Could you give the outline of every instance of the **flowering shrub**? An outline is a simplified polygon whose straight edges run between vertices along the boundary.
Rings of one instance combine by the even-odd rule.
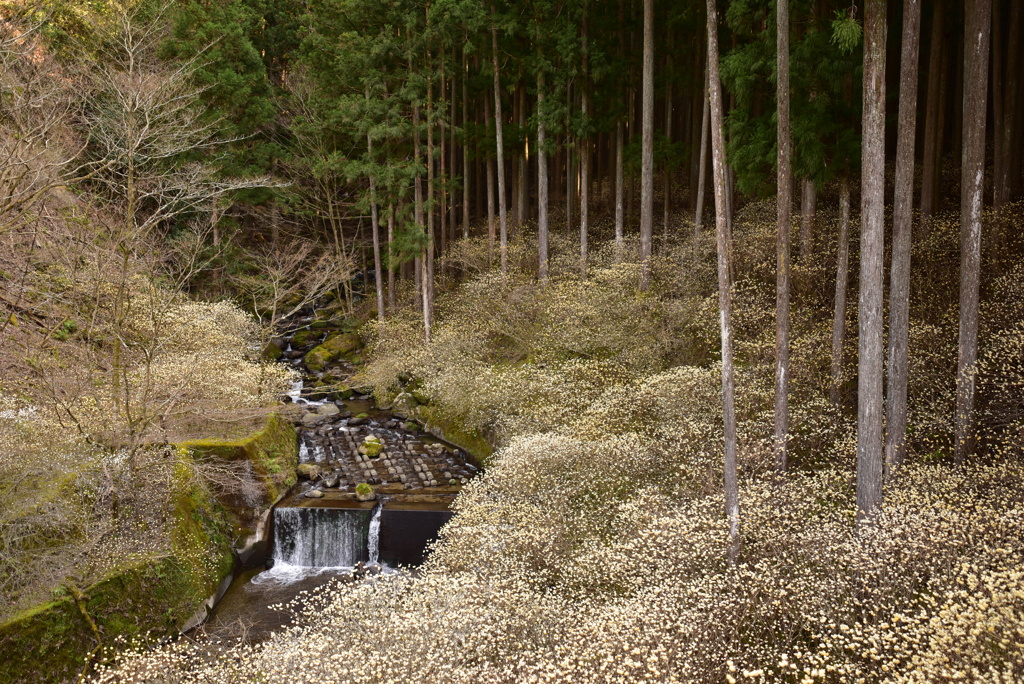
[[[919,251],[911,332],[911,456],[889,479],[882,511],[858,527],[854,514],[856,424],[849,407],[828,402],[833,239],[823,227],[835,218],[821,213],[819,249],[794,269],[791,472],[776,478],[770,452],[774,359],[774,207],[756,203],[745,208],[735,225],[735,300],[742,544],[735,565],[727,562],[728,530],[723,511],[717,309],[711,239],[667,244],[653,263],[653,289],[639,292],[635,245],[628,242],[620,265],[612,245],[595,246],[587,279],[579,279],[571,248],[556,238],[549,283],[536,283],[527,240],[510,243],[510,274],[496,275],[484,241],[456,245],[454,255],[469,280],[440,298],[433,343],[427,347],[414,311],[401,312],[370,330],[373,355],[366,374],[384,400],[412,386],[438,410],[494,437],[500,446],[485,473],[462,488],[453,518],[421,571],[324,588],[298,609],[295,625],[259,645],[241,644],[215,654],[202,645],[179,643],[152,651],[129,650],[98,681],[279,681],[412,682],[847,682],[1020,681],[1024,676],[1024,536],[1024,473],[1020,453],[1020,310],[1013,305],[1021,279],[1010,266],[995,273],[983,338],[982,391],[988,451],[978,461],[958,470],[943,462],[951,426],[955,355],[955,294],[928,294],[949,279],[930,272],[955,250],[956,234],[948,217],[938,218]],[[850,341],[844,363],[851,378],[857,362]]]

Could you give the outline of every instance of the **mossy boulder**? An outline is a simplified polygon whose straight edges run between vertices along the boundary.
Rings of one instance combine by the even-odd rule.
[[[430,405],[423,405],[418,407],[417,412],[418,417],[424,422],[424,430],[461,448],[470,454],[478,463],[486,466],[489,459],[495,450],[488,441],[479,431],[466,427],[461,421]]]
[[[261,355],[263,360],[272,362],[280,359],[283,353],[282,349],[272,342],[267,344],[263,349]]]
[[[373,435],[368,435],[363,441],[357,450],[362,454],[372,459],[379,458],[384,448],[379,438]]]
[[[361,483],[356,486],[355,492],[357,500],[365,502],[368,501],[372,501],[377,497],[372,487],[366,483]]]
[[[317,341],[322,333],[320,330],[307,329],[305,330],[301,330],[295,333],[292,338],[291,341],[293,348],[299,348],[307,346]]]
[[[353,333],[339,333],[328,337],[324,342],[313,349],[305,356],[305,362],[308,369],[314,372],[322,371],[327,364],[358,348],[360,342],[358,336]]]

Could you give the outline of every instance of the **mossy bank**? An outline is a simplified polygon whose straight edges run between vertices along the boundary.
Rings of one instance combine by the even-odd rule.
[[[54,593],[53,600],[21,612],[0,625],[0,684],[76,681],[88,662],[103,660],[107,648],[116,646],[119,639],[145,638],[152,639],[174,635],[204,615],[210,599],[237,565],[236,547],[245,542],[262,513],[294,483],[298,452],[294,429],[286,420],[271,414],[262,428],[243,440],[206,439],[177,444],[178,461],[166,551],[159,556],[128,562],[89,587],[63,587]],[[254,508],[224,496],[218,497],[186,476],[191,460],[212,457],[231,461],[248,459],[263,488],[260,507]]]

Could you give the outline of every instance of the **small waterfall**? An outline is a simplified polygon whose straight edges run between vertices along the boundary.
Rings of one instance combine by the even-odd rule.
[[[381,517],[382,505],[378,504],[375,508],[370,522],[368,534],[368,556],[370,564],[379,564],[380,521]]]
[[[315,567],[350,567],[367,558],[367,519],[369,511],[362,509],[340,509],[305,507],[278,507],[274,509],[273,526],[273,559],[277,562],[294,566]],[[379,531],[379,507],[376,516]]]

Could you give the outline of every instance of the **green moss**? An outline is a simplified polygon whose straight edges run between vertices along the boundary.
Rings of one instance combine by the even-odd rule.
[[[269,415],[263,428],[242,440],[212,439],[190,441],[178,445],[178,460],[172,481],[172,502],[167,556],[145,560],[118,569],[90,587],[83,587],[86,610],[102,633],[105,647],[114,646],[115,638],[141,637],[149,634],[153,639],[176,634],[232,570],[234,559],[230,545],[242,520],[230,502],[219,501],[205,488],[194,484],[189,460],[197,456],[250,461],[265,486],[268,500],[273,501],[294,483],[299,448],[292,424],[277,415]],[[0,625],[0,682],[56,682],[76,679],[97,644],[94,633],[70,593],[64,588],[53,591],[53,600],[20,613]]]
[[[494,450],[490,443],[477,431],[466,427],[453,417],[449,416],[429,405],[424,405],[417,409],[418,415],[423,419],[427,430],[461,448],[474,457],[479,464],[486,466]]]
[[[275,344],[269,342],[263,349],[261,355],[264,361],[276,361],[280,359],[284,352]]]
[[[373,494],[374,492],[373,488],[369,484],[365,483],[361,483],[356,486],[355,493],[359,496],[367,496]]]
[[[290,423],[276,414],[270,414],[262,429],[242,439],[232,440],[213,439],[197,440],[181,443],[179,447],[207,457],[212,456],[231,461],[245,459],[251,461],[265,488],[267,500],[274,501],[294,483],[294,472],[298,462],[298,443],[294,429]]]
[[[309,352],[305,358],[305,362],[310,371],[319,372],[329,363],[357,349],[360,343],[359,337],[353,333],[339,333],[330,336],[321,344]]]
[[[301,330],[295,333],[292,338],[291,343],[293,347],[304,347],[316,341],[322,333],[322,331],[309,329],[310,330]]]
[[[158,638],[175,634],[194,612],[197,606],[213,591],[203,576],[196,575],[188,563],[174,555],[161,559],[154,559],[121,569],[89,587],[83,588],[86,611],[96,623],[104,639],[104,646],[113,646],[115,636]],[[60,599],[26,610],[0,625],[0,682],[16,682],[28,684],[74,680],[83,669],[86,659],[97,645],[94,634],[75,601],[65,593]]]

